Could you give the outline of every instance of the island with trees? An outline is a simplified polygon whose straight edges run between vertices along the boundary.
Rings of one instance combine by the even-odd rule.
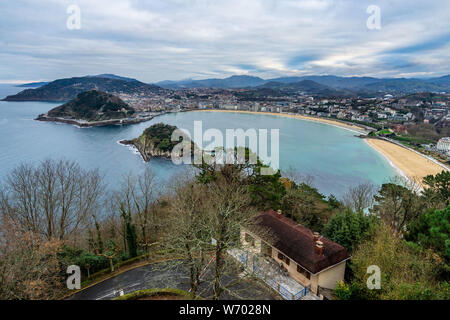
[[[108,93],[96,90],[92,90],[81,93],[74,99],[69,102],[50,110],[47,114],[42,114],[38,116],[36,120],[58,122],[73,124],[83,127],[100,126],[116,124],[128,124],[151,120],[151,117],[141,117],[137,115],[135,110],[118,97]]]
[[[186,137],[182,137],[177,141],[172,141],[172,136],[177,127],[162,123],[158,123],[147,128],[138,138],[130,140],[123,140],[119,143],[126,145],[133,145],[140,153],[145,162],[149,162],[152,157],[171,158],[171,153],[176,145],[180,143],[191,143],[191,154],[193,154],[196,146],[191,140]]]

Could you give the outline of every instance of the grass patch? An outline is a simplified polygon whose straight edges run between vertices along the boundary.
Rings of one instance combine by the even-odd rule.
[[[390,135],[393,133],[388,129],[383,129],[385,130],[381,130],[377,132],[376,131],[376,135]]]
[[[429,144],[433,142],[433,141],[421,138],[410,136],[404,135],[400,135],[402,136],[395,136],[394,139],[402,142],[414,145]]]
[[[181,297],[185,300],[192,300],[192,297],[190,293],[183,290],[171,288],[159,289],[161,288],[151,288],[153,289],[139,290],[134,292],[120,297],[115,298],[112,300],[138,300],[144,298],[152,297],[171,296]]]

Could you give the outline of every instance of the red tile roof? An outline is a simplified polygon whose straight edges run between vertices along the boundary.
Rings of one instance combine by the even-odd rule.
[[[255,219],[256,225],[260,228],[269,228],[272,240],[267,239],[272,245],[297,263],[312,273],[315,274],[325,269],[349,258],[349,255],[344,247],[324,237],[320,236],[319,240],[323,242],[323,254],[319,255],[315,250],[315,245],[313,231],[303,226],[288,218],[283,216],[272,210],[259,214]]]

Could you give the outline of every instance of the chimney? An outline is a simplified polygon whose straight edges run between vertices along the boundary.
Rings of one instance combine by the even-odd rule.
[[[277,210],[277,217],[280,218],[282,217],[282,211],[281,210]]]
[[[319,241],[316,241],[315,250],[316,254],[320,255],[320,257],[323,253],[323,242]]]
[[[319,239],[319,233],[318,232],[314,232],[314,243],[316,243]]]

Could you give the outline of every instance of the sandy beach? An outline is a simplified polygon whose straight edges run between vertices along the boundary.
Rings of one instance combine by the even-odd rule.
[[[249,111],[237,110],[212,110],[192,110],[195,112],[223,112],[240,113],[266,115],[285,117],[298,119],[317,122],[337,126],[351,130],[356,131],[359,133],[367,133],[368,131],[362,127],[348,123],[341,122],[336,120],[316,117],[300,115],[282,113],[260,112]]]
[[[423,177],[430,175],[434,175],[441,172],[446,169],[427,158],[415,152],[384,140],[376,139],[366,139],[367,143],[386,157],[391,163],[405,174],[409,178],[418,182],[422,181]]]
[[[420,183],[425,176],[430,175],[434,175],[443,171],[446,168],[415,152],[387,141],[378,139],[365,139],[370,146],[379,152],[397,169],[405,176],[411,180],[416,181]],[[368,131],[362,127],[348,123],[330,119],[313,117],[309,116],[278,113],[245,111],[237,110],[196,110],[194,111],[209,112],[228,112],[254,114],[259,114],[285,117],[318,122],[341,127],[347,129],[366,134]]]

